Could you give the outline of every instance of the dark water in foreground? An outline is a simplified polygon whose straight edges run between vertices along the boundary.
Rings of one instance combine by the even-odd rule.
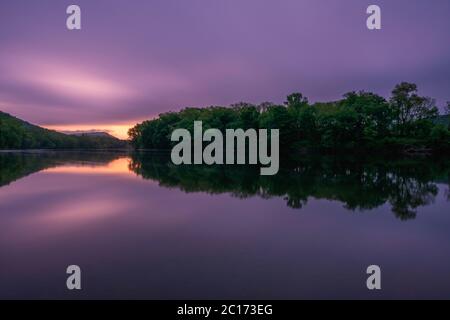
[[[373,298],[450,298],[450,161],[445,159],[401,160],[361,160],[324,157],[284,162],[284,169],[276,177],[260,177],[258,168],[240,167],[231,168],[177,167],[172,165],[164,155],[148,154],[131,155],[109,152],[34,152],[30,153],[0,153],[0,298],[70,298],[227,299]],[[82,268],[82,291],[75,292],[66,290],[66,267],[73,263]],[[380,265],[382,272],[382,291],[373,292],[366,289],[366,267],[372,264]]]

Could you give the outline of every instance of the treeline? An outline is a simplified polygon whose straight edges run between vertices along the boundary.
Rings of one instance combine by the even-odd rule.
[[[127,147],[127,142],[117,139],[113,137],[84,135],[74,136],[42,128],[16,118],[6,113],[0,112],[0,149],[98,149],[121,148]]]
[[[216,128],[223,132],[227,129],[248,128],[280,129],[280,147],[282,151],[289,151],[305,149],[346,150],[366,149],[400,150],[414,152],[427,152],[431,150],[450,150],[450,134],[448,118],[440,116],[433,98],[419,96],[416,84],[403,82],[397,85],[393,90],[389,101],[374,93],[361,91],[346,93],[341,101],[311,104],[301,93],[290,94],[283,106],[267,102],[259,105],[241,103],[226,107],[216,106],[205,108],[186,108],[179,112],[160,113],[159,118],[141,123],[129,130],[129,137],[133,146],[138,149],[170,149],[175,144],[169,140],[173,129],[184,128],[193,132],[193,121],[203,121],[203,129]]]

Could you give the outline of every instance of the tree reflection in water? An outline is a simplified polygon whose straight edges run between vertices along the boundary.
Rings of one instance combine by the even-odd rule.
[[[178,188],[186,192],[207,192],[211,194],[229,193],[236,197],[243,198],[258,196],[262,198],[283,197],[289,207],[301,209],[311,198],[333,200],[342,202],[346,208],[353,211],[358,210],[362,211],[376,208],[386,203],[390,204],[392,212],[402,221],[414,218],[419,207],[428,205],[433,202],[439,190],[437,183],[449,183],[450,162],[446,159],[425,158],[413,159],[373,159],[369,160],[353,157],[319,156],[282,161],[283,167],[276,176],[260,176],[258,167],[252,166],[174,166],[167,155],[150,153],[134,153],[129,168],[143,178],[158,181],[162,187]]]
[[[266,199],[281,196],[289,207],[301,209],[311,198],[339,201],[350,211],[362,211],[376,208],[387,203],[397,218],[404,220],[416,218],[417,209],[432,203],[439,192],[438,183],[450,185],[450,161],[446,158],[368,159],[357,157],[320,156],[302,157],[295,159],[282,159],[280,172],[274,176],[261,176],[257,166],[176,166],[171,163],[169,155],[165,153],[145,152],[138,152],[130,154],[122,152],[57,152],[0,153],[0,188],[30,174],[49,168],[69,164],[97,166],[105,165],[121,157],[130,157],[129,170],[142,178],[158,181],[162,187],[177,188],[186,192],[206,192],[212,194],[228,193],[243,199],[256,196]],[[450,201],[450,193],[447,186],[446,197]]]

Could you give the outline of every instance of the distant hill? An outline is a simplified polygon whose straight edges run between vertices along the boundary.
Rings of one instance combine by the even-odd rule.
[[[40,127],[0,111],[0,149],[90,149],[107,149],[111,148],[118,149],[125,148],[129,145],[127,142],[116,138],[106,133],[101,134],[97,133],[93,135],[89,134],[70,135]]]
[[[77,136],[85,136],[98,137],[102,137],[117,138],[107,132],[101,131],[91,131],[93,130],[87,131],[78,130],[76,131],[60,131],[63,133],[68,135]]]

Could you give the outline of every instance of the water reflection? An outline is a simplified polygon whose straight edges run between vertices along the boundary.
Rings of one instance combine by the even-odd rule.
[[[111,162],[121,158],[126,157],[126,153],[120,152],[111,152],[71,151],[64,152],[60,151],[47,151],[43,152],[37,151],[25,151],[23,152],[0,152],[0,187],[4,186],[29,175],[44,170],[53,169],[53,171],[64,170],[71,170],[67,165],[72,165],[73,172],[79,172],[79,170],[89,170],[89,168],[97,170],[104,170],[105,167],[111,167]]]
[[[433,202],[439,190],[438,183],[450,184],[450,162],[446,159],[364,159],[352,157],[307,157],[282,161],[284,165],[277,176],[260,176],[258,167],[248,166],[176,166],[171,163],[168,154],[163,153],[145,152],[129,154],[118,152],[28,152],[26,153],[0,153],[0,187],[38,171],[44,171],[48,173],[101,174],[128,174],[135,173],[143,178],[156,181],[165,188],[177,188],[187,193],[194,192],[206,192],[210,194],[228,193],[242,199],[256,196],[265,199],[276,197],[283,197],[288,207],[300,209],[312,198],[340,201],[346,209],[353,211],[361,211],[373,209],[388,203],[392,211],[401,221],[415,218],[419,207],[427,206]],[[447,188],[447,199],[450,200],[450,192]]]
[[[228,192],[239,198],[258,196],[262,198],[283,197],[289,207],[301,209],[310,198],[336,200],[343,203],[346,209],[363,211],[376,208],[386,203],[390,204],[392,212],[401,220],[416,218],[417,208],[431,204],[438,193],[438,182],[450,184],[450,163],[445,159],[432,159],[372,160],[338,157],[311,157],[294,161],[285,161],[286,166],[275,176],[259,176],[259,168],[236,166],[231,167],[173,166],[165,156],[146,153],[132,154],[130,169],[146,179],[158,180],[162,186],[179,188],[186,192],[195,192],[202,191],[214,194]]]
[[[256,167],[177,167],[171,164],[167,154],[106,152],[28,152],[24,153],[0,153],[0,298],[171,299],[301,299],[324,298],[449,298],[450,278],[444,276],[450,268],[450,221],[448,197],[449,165],[446,159],[401,160],[312,157],[288,161],[284,159],[282,171],[275,177],[261,177]],[[371,264],[382,265],[384,289],[375,293],[366,289],[366,267]],[[71,264],[81,265],[83,272],[83,290],[77,293],[66,290],[66,267]],[[392,212],[402,219],[418,218],[406,224],[394,218]],[[365,214],[348,214],[361,209]]]

